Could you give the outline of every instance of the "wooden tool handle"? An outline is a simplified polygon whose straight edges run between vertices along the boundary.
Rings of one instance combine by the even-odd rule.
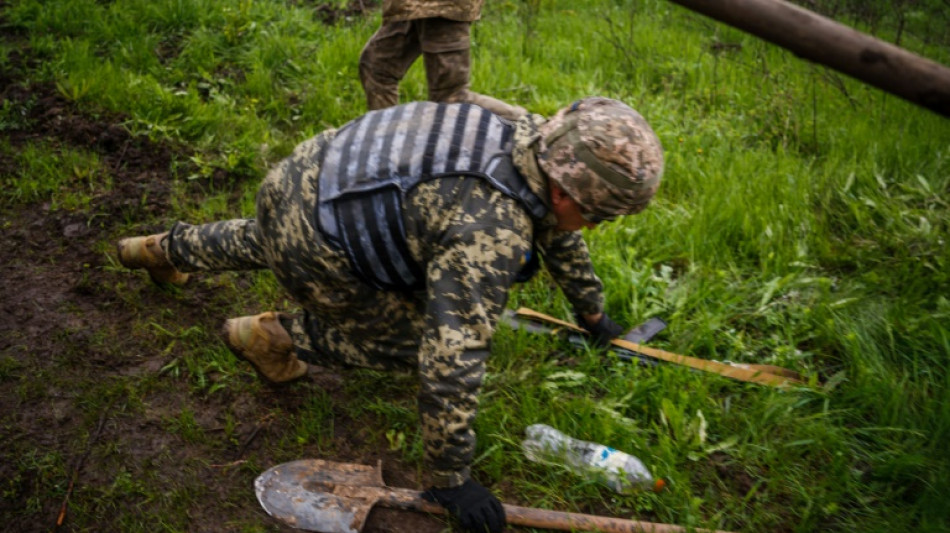
[[[598,531],[604,533],[684,533],[687,529],[677,525],[647,522],[617,518],[531,508],[503,504],[506,514],[507,524],[514,525],[570,531]],[[377,503],[386,507],[411,510],[435,514],[447,514],[442,506],[423,499],[421,492],[399,488],[388,487],[380,491]],[[725,531],[701,529],[692,529],[698,533],[730,533]]]
[[[605,533],[683,533],[687,529],[677,525],[647,522],[634,520],[566,512],[548,510],[515,506],[504,504],[508,524],[573,531],[597,531]],[[692,529],[698,533],[729,533],[724,531],[701,529]]]
[[[803,384],[800,376],[792,371],[768,365],[751,365],[735,366],[723,363],[673,353],[620,339],[614,339],[610,341],[612,345],[656,359],[704,371],[718,374],[730,378],[742,381],[778,387],[784,387]],[[521,308],[516,312],[518,316],[560,326],[575,332],[586,333],[582,328],[576,325],[527,308]]]

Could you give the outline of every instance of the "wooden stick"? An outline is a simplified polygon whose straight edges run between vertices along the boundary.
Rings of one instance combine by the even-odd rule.
[[[636,520],[551,510],[525,507],[503,504],[506,516],[506,522],[510,525],[571,531],[597,531],[601,533],[687,533],[687,528],[673,524],[647,522]],[[377,487],[378,504],[390,508],[411,510],[436,514],[446,514],[445,509],[440,505],[423,500],[420,492],[396,487]],[[698,533],[730,533],[725,531],[697,528],[689,530]]]
[[[67,510],[69,499],[73,491],[75,482],[84,463],[91,451],[93,446],[98,439],[103,429],[108,411],[108,406],[100,417],[95,434],[88,444],[85,452],[76,463],[63,501],[56,521],[55,529],[58,529],[64,522]]]
[[[950,68],[858,31],[783,0],[671,0],[675,3],[749,33],[787,49],[805,59],[824,65],[944,116],[950,118]]]

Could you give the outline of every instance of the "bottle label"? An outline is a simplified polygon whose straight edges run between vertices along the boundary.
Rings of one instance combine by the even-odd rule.
[[[599,453],[595,454],[595,459],[594,466],[608,470],[618,470],[622,468],[625,462],[625,458],[623,453],[618,453],[617,450],[603,445]]]
[[[609,470],[618,471],[625,470],[629,456],[626,453],[618,452],[615,449],[609,448],[610,452],[611,452],[605,463],[605,467]]]

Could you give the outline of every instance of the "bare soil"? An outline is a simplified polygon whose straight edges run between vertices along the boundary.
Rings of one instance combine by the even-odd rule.
[[[344,374],[329,372],[277,391],[260,385],[250,371],[216,393],[196,388],[187,373],[162,372],[185,354],[183,344],[132,325],[170,322],[213,332],[236,304],[230,300],[245,281],[228,278],[223,296],[214,283],[199,283],[174,293],[150,285],[145,277],[116,268],[111,243],[131,226],[144,232],[163,230],[157,222],[168,212],[174,167],[188,164],[188,148],[157,143],[128,134],[121,116],[83,114],[50,86],[31,84],[10,70],[0,73],[0,96],[24,111],[23,126],[0,128],[0,134],[14,150],[40,140],[52,147],[80,148],[96,152],[115,184],[83,210],[52,209],[49,203],[0,203],[0,520],[5,531],[120,531],[130,526],[115,521],[132,508],[157,529],[184,529],[190,531],[291,531],[264,513],[253,493],[253,479],[264,469],[294,457],[279,445],[290,430],[287,419],[307,408],[305,400],[314,389],[325,390],[336,407],[349,404]],[[390,485],[421,489],[425,481],[390,448],[370,414],[353,419],[340,408],[332,413],[333,443],[325,449],[304,445],[300,452],[312,457],[370,464],[383,459],[385,478]],[[405,512],[374,510],[364,531],[428,533],[445,529],[443,519]],[[191,412],[199,437],[190,438],[173,423]],[[0,150],[0,175],[9,174],[14,159]],[[56,524],[67,495],[70,501],[61,526]],[[212,178],[226,185],[235,178],[223,175]],[[193,194],[198,195],[208,183],[195,183]]]

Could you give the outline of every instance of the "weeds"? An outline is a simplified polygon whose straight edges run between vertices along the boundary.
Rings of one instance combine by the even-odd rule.
[[[101,191],[111,189],[111,180],[101,167],[97,154],[66,148],[58,149],[40,144],[28,144],[17,151],[15,155],[14,167],[1,174],[4,191],[3,196],[5,204],[53,200],[50,208],[72,210],[88,206],[94,195]]]
[[[596,267],[607,289],[606,309],[628,327],[658,315],[670,325],[651,345],[704,358],[784,365],[806,374],[810,386],[783,392],[730,382],[675,367],[636,367],[605,354],[498,325],[476,424],[475,476],[505,498],[542,506],[741,531],[945,531],[950,462],[942,445],[950,436],[948,249],[949,130],[942,119],[670,4],[656,1],[561,2],[489,2],[473,36],[473,89],[505,98],[545,115],[582,96],[597,94],[624,99],[651,121],[666,149],[666,174],[659,194],[647,211],[586,233]],[[81,417],[61,429],[75,437],[110,405],[116,420],[138,425],[150,440],[106,435],[93,452],[103,472],[75,493],[70,514],[76,528],[96,529],[104,515],[121,531],[202,529],[217,518],[210,509],[249,509],[214,525],[247,532],[267,529],[247,488],[257,473],[281,460],[337,454],[351,445],[422,472],[423,452],[415,405],[416,378],[366,371],[347,372],[342,392],[304,384],[279,393],[265,390],[214,336],[221,319],[271,309],[294,310],[270,272],[204,276],[185,288],[159,292],[107,259],[69,286],[87,292],[104,289],[103,309],[135,315],[130,325],[81,324],[52,331],[49,338],[69,347],[54,356],[79,376]],[[0,49],[0,68],[47,84],[80,113],[122,115],[131,134],[190,148],[171,160],[169,192],[145,190],[130,200],[137,214],[108,228],[116,234],[253,214],[256,189],[265,169],[305,138],[365,111],[355,66],[360,48],[379,22],[372,16],[324,27],[306,3],[190,0],[21,0],[1,6],[5,26],[27,40],[22,60],[7,41]],[[93,215],[103,194],[119,186],[96,153],[56,142],[1,139],[3,231],[20,231],[9,210],[41,206]],[[616,495],[561,468],[527,462],[519,449],[523,428],[536,421],[636,454],[671,486],[667,492]],[[812,2],[813,6],[942,63],[950,59],[945,6],[932,2]],[[69,459],[33,435],[20,435],[14,408],[0,417],[11,466],[0,493],[21,508],[3,514],[32,521],[65,492]],[[63,373],[28,362],[32,348],[14,339],[0,353],[0,384],[18,406],[66,400]],[[513,292],[510,303],[569,318],[570,306],[544,274]],[[0,134],[29,129],[36,98],[0,104]],[[400,88],[402,100],[425,99],[424,74],[417,64]],[[117,374],[97,384],[90,378],[108,357]],[[156,194],[168,194],[163,213],[145,214]],[[90,273],[109,274],[111,286],[97,286]],[[112,254],[104,234],[95,253]],[[68,310],[79,319],[89,308]]]
[[[171,417],[166,420],[166,426],[169,432],[180,436],[185,442],[192,443],[198,443],[205,439],[204,430],[196,423],[194,412],[185,407],[176,417]]]
[[[315,446],[318,450],[324,451],[334,448],[333,435],[334,435],[333,412],[338,407],[329,395],[322,391],[312,391],[303,409],[297,416],[294,425],[294,438],[299,449],[307,445]]]

